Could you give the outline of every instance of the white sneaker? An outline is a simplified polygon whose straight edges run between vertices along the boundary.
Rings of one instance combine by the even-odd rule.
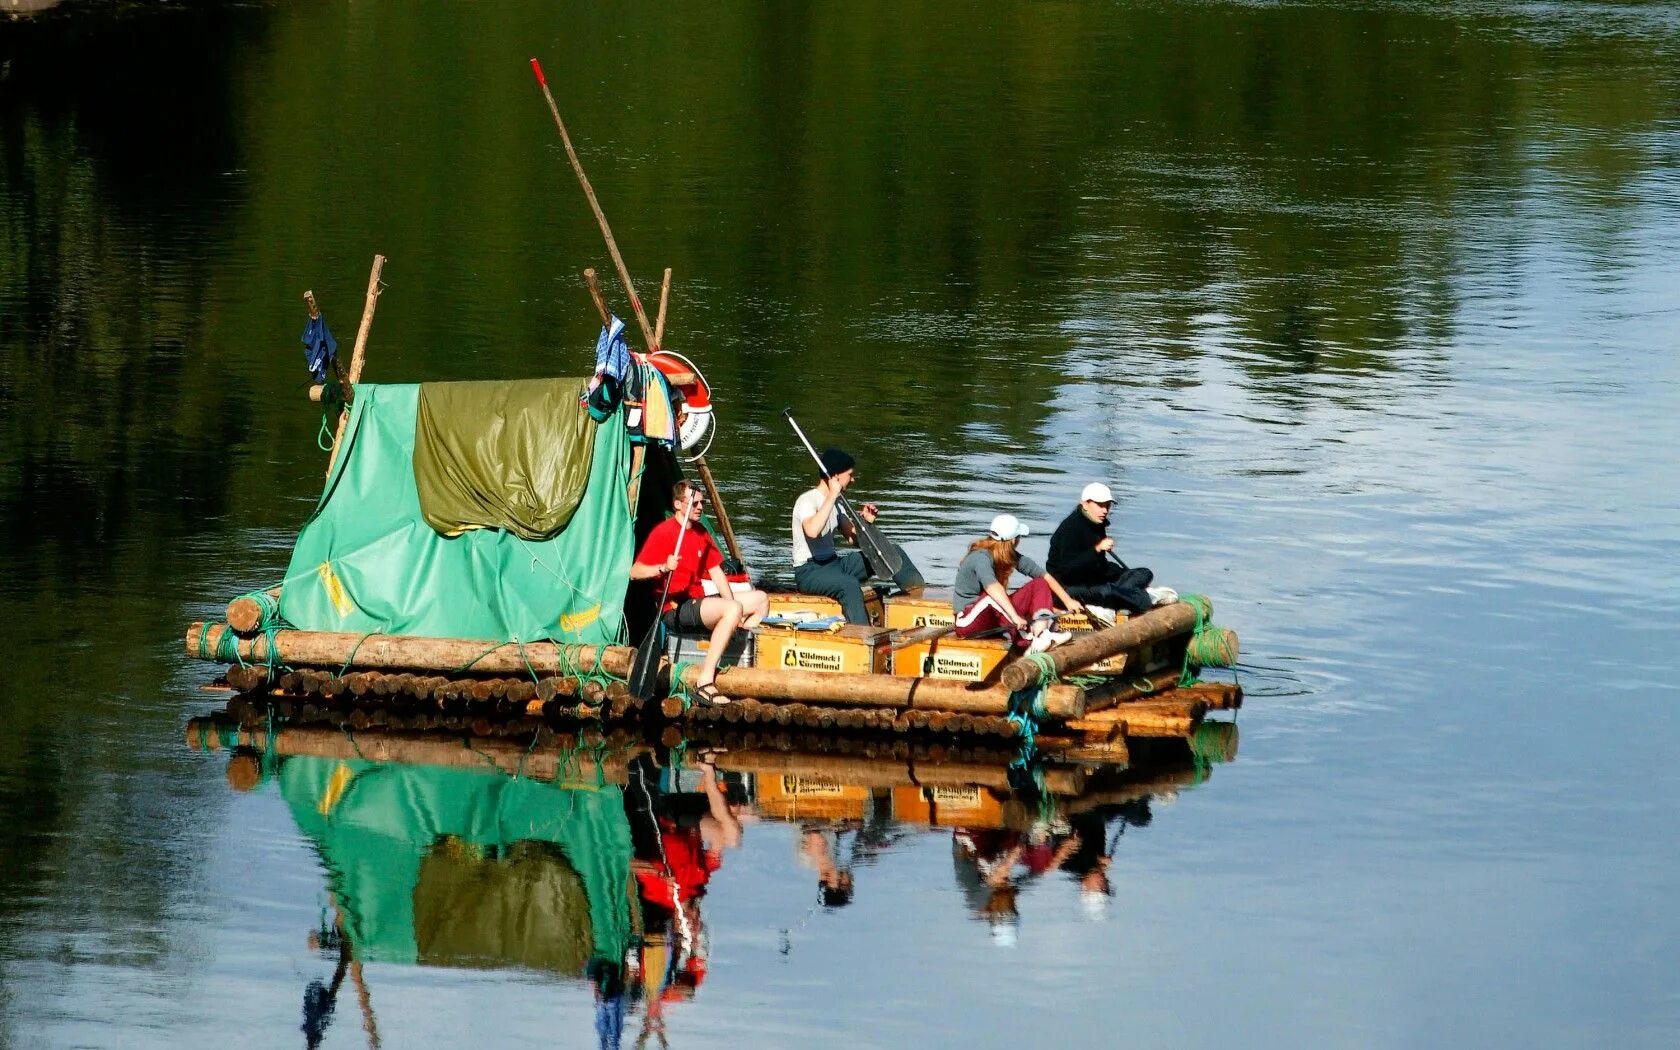
[[[1066,631],[1044,630],[1034,636],[1027,648],[1027,652],[1041,652],[1071,640],[1071,633]]]
[[[1171,604],[1179,600],[1177,592],[1169,587],[1150,587],[1146,589],[1152,599],[1155,606],[1159,606]]]

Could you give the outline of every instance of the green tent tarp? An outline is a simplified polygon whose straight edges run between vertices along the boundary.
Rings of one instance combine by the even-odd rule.
[[[632,928],[629,903],[631,839],[618,786],[573,787],[511,777],[500,772],[293,756],[280,762],[279,787],[300,830],[315,844],[329,873],[329,885],[358,960],[480,966],[521,966],[581,977],[588,957],[621,960]]]
[[[624,638],[623,607],[633,546],[633,520],[627,498],[629,447],[621,413],[600,424],[592,444],[587,485],[563,529],[547,540],[526,539],[500,528],[475,528],[454,536],[442,535],[426,522],[415,477],[415,447],[420,386],[359,384],[333,473],[312,518],[302,527],[283,585],[280,609],[283,619],[300,629],[526,641],[549,638],[564,643],[609,644]],[[544,397],[517,388],[502,401],[534,412],[551,405],[553,383],[582,389],[583,380],[547,380],[505,384],[449,384],[445,387],[519,388],[543,384]],[[541,430],[508,423],[509,432]],[[581,413],[575,402],[562,408]]]

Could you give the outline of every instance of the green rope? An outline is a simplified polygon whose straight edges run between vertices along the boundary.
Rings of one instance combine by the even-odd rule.
[[[329,426],[329,413],[323,412],[319,429],[316,438],[319,451],[331,453],[335,447],[334,438],[336,430],[335,426]]]
[[[267,706],[265,735],[263,753],[259,764],[260,778],[264,783],[273,777],[277,769],[278,759],[275,725],[275,709],[272,703]]]
[[[1211,602],[1204,595],[1188,593],[1180,596],[1180,600],[1191,605],[1195,615],[1195,623],[1191,637],[1187,645],[1178,685],[1184,687],[1194,684],[1198,679],[1199,666],[1193,658],[1197,640],[1209,627],[1211,622]]]
[[[685,712],[695,704],[693,693],[685,683],[686,671],[692,668],[699,668],[700,664],[692,661],[678,660],[673,666],[671,674],[671,695],[681,700]]]
[[[278,600],[268,593],[268,589],[260,589],[242,594],[234,600],[249,599],[258,605],[260,611],[257,629],[264,632],[270,625],[280,621]]]
[[[336,676],[342,679],[353,664],[355,656],[361,645],[370,637],[381,632],[377,629],[362,635],[353,646],[344,664]]]
[[[1032,664],[1037,668],[1039,685],[1048,686],[1056,683],[1060,679],[1054,663],[1048,653],[1042,652],[1029,652],[1023,657],[1026,661]]]

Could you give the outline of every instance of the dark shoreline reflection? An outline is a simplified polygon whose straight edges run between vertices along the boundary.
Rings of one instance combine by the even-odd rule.
[[[1088,919],[1102,919],[1110,896],[1108,862],[1127,829],[1151,825],[1150,798],[1204,783],[1212,765],[1235,757],[1236,724],[1208,721],[1194,739],[1134,740],[1129,763],[1074,762],[1061,755],[930,739],[712,730],[643,740],[633,728],[560,731],[533,721],[477,722],[464,730],[398,728],[417,719],[379,711],[384,727],[355,730],[350,712],[315,709],[284,714],[238,697],[217,713],[189,721],[185,738],[194,751],[226,753],[226,782],[238,791],[276,790],[321,860],[326,904],[307,941],[331,970],[306,982],[301,1028],[306,1046],[317,1046],[336,1017],[345,980],[353,982],[363,1031],[377,1041],[376,994],[362,970],[363,963],[525,970],[589,984],[600,1046],[618,1047],[633,1022],[645,1037],[663,1033],[667,1011],[700,994],[711,964],[705,895],[754,820],[797,826],[799,862],[813,880],[810,912],[780,932],[780,952],[787,954],[814,911],[843,909],[858,891],[855,871],[914,835],[949,834],[956,881],[973,920],[988,922],[995,944],[1013,946],[1021,918],[1017,901],[1026,886],[1060,873],[1071,884]]]

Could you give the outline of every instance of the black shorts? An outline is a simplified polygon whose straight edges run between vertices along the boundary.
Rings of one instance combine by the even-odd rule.
[[[685,599],[675,608],[664,613],[661,617],[661,622],[667,631],[679,633],[686,632],[701,632],[705,630],[701,614],[701,599]]]

